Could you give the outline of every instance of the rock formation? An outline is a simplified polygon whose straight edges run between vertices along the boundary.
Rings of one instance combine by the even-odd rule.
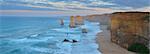
[[[144,18],[149,15],[149,12],[115,12],[117,13],[113,13],[111,17],[111,41],[119,45],[124,48],[128,48],[131,44],[136,43],[140,43],[145,45],[148,46],[150,38],[148,37],[150,36],[149,29],[149,16],[148,18]]]
[[[102,26],[103,25],[109,25],[110,21],[110,15],[112,14],[103,14],[99,15],[89,15],[83,18],[87,18],[87,20],[92,21],[100,22]]]
[[[75,19],[75,24],[78,25],[83,25],[84,23],[83,17],[79,16],[76,16]]]
[[[64,38],[63,42],[71,42],[69,40],[65,39]]]
[[[82,33],[87,33],[88,32],[87,29],[83,28],[82,31]]]
[[[100,22],[100,25],[105,26],[106,26],[106,29],[110,29],[110,16],[113,14],[102,14],[100,15],[88,15],[84,17],[86,20],[94,22]]]
[[[71,28],[75,28],[75,21],[74,16],[71,16],[70,18],[70,22],[69,27]]]
[[[60,25],[64,25],[64,23],[63,19],[60,19]]]
[[[74,43],[79,42],[76,40],[71,41]]]

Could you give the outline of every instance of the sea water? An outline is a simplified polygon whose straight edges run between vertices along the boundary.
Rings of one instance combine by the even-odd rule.
[[[65,16],[59,17],[27,17],[9,16],[0,16],[0,54],[100,54],[102,53],[97,50],[99,48],[98,45],[97,43],[96,45],[96,33],[101,32],[101,30],[99,30],[99,23],[93,22],[84,21],[85,24],[83,25],[78,26],[75,28],[69,28],[69,17]],[[75,43],[69,42],[63,42],[64,39],[68,39],[70,41],[75,40],[79,41]],[[60,23],[60,19],[64,18],[64,26],[61,26]],[[81,28],[86,28],[88,31],[88,33],[84,33],[84,35],[81,30],[83,29]]]

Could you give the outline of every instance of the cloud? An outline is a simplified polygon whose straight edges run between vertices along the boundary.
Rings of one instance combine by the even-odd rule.
[[[60,11],[62,10],[52,7],[51,7],[39,5],[26,4],[22,4],[12,3],[6,3],[4,4],[0,4],[0,9],[3,10],[42,10],[49,11],[53,11],[58,10],[56,11]]]
[[[60,12],[62,14],[70,14],[68,13],[73,14],[73,13],[76,14],[81,14],[79,13],[86,14],[95,13],[99,14],[108,12],[123,11],[135,10],[142,11],[148,11],[150,5],[148,5],[149,1],[150,0],[124,0],[126,1],[122,0],[72,0],[74,1],[70,0],[0,0],[0,10],[8,10],[8,11],[3,11],[4,14],[4,12],[8,13],[16,13],[12,11],[17,11],[16,12],[17,13],[21,13],[25,11],[23,10],[33,10],[29,12],[25,12],[26,13],[30,13],[30,12],[36,14],[37,14],[38,11],[41,11],[40,13],[47,14],[51,13],[51,12],[55,14],[57,13]],[[47,11],[46,13],[45,13],[42,12],[43,11]],[[10,12],[8,12],[9,10]],[[57,12],[55,13],[53,12]],[[10,10],[13,10],[11,11]],[[19,11],[20,10],[22,11]],[[47,12],[50,12],[48,13]]]
[[[87,7],[90,8],[96,8],[94,7],[99,8],[106,8],[121,9],[125,9],[138,8],[143,7],[148,5],[148,1],[150,0],[141,0],[143,1],[139,0],[125,0],[127,1],[119,0],[78,0],[74,1],[66,0],[0,0],[2,1],[12,3],[25,4],[27,6],[38,7],[40,8],[42,6],[46,8],[48,7],[52,7],[58,9],[62,10],[60,9],[70,10],[74,9],[83,10],[87,8]],[[124,7],[126,8],[121,8]],[[138,3],[140,4],[137,4]]]
[[[58,2],[54,2],[46,0],[20,0],[22,1],[18,1],[14,3],[12,2],[6,2],[3,4],[9,4],[13,5],[24,6],[36,8],[46,8],[51,9],[64,10],[68,10],[79,9],[84,8],[86,7],[78,2],[73,1],[75,2],[63,2],[65,1]],[[11,1],[15,1],[17,0],[13,0]],[[19,2],[21,3],[18,3]],[[16,9],[17,9],[17,8],[16,7]]]
[[[130,10],[134,8],[130,7],[110,7],[111,9],[118,10]]]
[[[107,2],[101,1],[93,1],[93,3],[92,1],[90,5],[117,5],[114,3]]]
[[[148,7],[139,8],[130,10],[133,11],[141,11],[146,12],[150,12],[150,6],[146,6]]]
[[[101,14],[105,12],[93,11],[89,11],[91,10],[88,11],[84,11],[86,10],[82,11],[77,10],[79,11],[76,10],[72,11],[66,11],[68,12],[64,11],[39,11],[25,10],[0,10],[0,15],[7,15],[11,16],[9,15],[14,16],[64,16],[77,15],[83,15],[96,14]]]

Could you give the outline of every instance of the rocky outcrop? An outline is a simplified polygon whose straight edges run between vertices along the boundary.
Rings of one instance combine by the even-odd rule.
[[[100,22],[101,25],[109,25],[110,23],[110,18],[111,14],[103,14],[99,15],[89,15],[85,17],[83,17],[90,21],[93,21]]]
[[[70,18],[70,22],[69,27],[72,28],[76,27],[78,25],[83,25],[84,23],[84,18],[83,17],[78,15],[79,16],[71,16]]]
[[[87,29],[85,28],[83,28],[82,31],[82,33],[88,33]]]
[[[71,28],[75,28],[75,20],[74,16],[71,16],[70,18],[70,22],[69,27]]]
[[[62,19],[60,19],[60,25],[64,25],[64,20]]]
[[[128,48],[131,44],[136,43],[140,43],[145,45],[148,46],[150,38],[149,35],[150,37],[149,28],[149,17],[146,18],[147,15],[148,17],[149,13],[150,12],[115,12],[117,13],[113,13],[111,16],[111,41],[119,45],[124,48]]]
[[[78,25],[83,25],[84,24],[84,20],[83,17],[78,15],[78,16],[75,17],[75,24]]]
[[[100,22],[100,26],[106,26],[106,29],[110,30],[110,16],[113,14],[103,14],[99,15],[88,15],[84,17],[86,20],[93,22]]]

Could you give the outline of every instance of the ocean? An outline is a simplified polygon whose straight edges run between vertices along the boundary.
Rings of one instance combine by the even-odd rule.
[[[0,54],[100,54],[102,53],[97,50],[99,48],[98,44],[96,42],[96,34],[99,32],[101,32],[101,30],[99,30],[99,24],[98,22],[94,22],[84,21],[85,24],[83,25],[78,26],[75,28],[69,28],[69,23],[70,17],[66,16],[52,17],[33,17],[9,16],[0,16]],[[69,42],[63,42],[64,39],[68,39],[70,41],[75,40],[79,41],[75,43]],[[82,33],[82,28],[86,28],[88,31],[88,33]],[[60,19],[64,19],[64,26],[61,26],[60,23]]]

